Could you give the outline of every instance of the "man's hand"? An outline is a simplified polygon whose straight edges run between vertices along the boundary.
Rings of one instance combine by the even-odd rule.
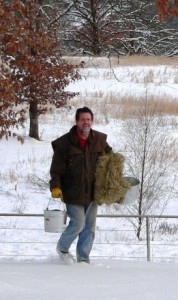
[[[63,197],[61,189],[58,187],[54,188],[52,188],[52,190],[51,194],[52,198],[61,198],[62,200]]]

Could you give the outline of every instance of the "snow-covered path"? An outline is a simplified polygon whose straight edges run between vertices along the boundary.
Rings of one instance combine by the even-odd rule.
[[[71,266],[60,265],[57,259],[43,262],[14,262],[0,263],[0,299],[3,300],[43,300],[55,299],[66,300],[93,300],[91,299],[114,300],[177,300],[178,290],[178,264],[168,263],[153,263],[125,261],[109,261],[99,262],[89,265],[75,264]]]

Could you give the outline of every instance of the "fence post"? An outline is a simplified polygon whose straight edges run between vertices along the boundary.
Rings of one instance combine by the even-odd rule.
[[[149,262],[151,261],[150,250],[150,227],[149,218],[150,217],[146,216],[146,233],[147,247],[147,261]]]

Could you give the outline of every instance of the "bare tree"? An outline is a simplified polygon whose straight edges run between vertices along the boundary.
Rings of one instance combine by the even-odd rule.
[[[68,8],[70,5],[70,9],[66,11],[66,14],[63,14],[63,19],[60,21],[63,22],[63,28],[61,32],[63,39],[63,43],[70,49],[70,53],[74,54],[99,55],[105,53],[111,54],[110,53],[112,50],[112,45],[117,42],[122,36],[126,26],[125,25],[123,31],[118,25],[119,20],[117,16],[113,13],[114,11],[111,5],[111,0],[84,0],[86,1],[71,0],[64,3],[68,2]],[[61,15],[63,11],[60,4],[57,5]]]
[[[167,119],[158,108],[161,105],[158,105],[159,101],[156,101],[152,96],[148,97],[146,94],[146,98],[135,101],[135,108],[133,108],[133,116],[131,119],[127,119],[124,123],[122,135],[126,138],[125,154],[127,165],[127,169],[128,173],[136,177],[140,180],[140,188],[138,201],[132,205],[125,208],[128,213],[135,214],[140,216],[137,221],[132,221],[136,231],[137,237],[140,238],[143,222],[142,215],[153,214],[161,214],[164,210],[172,190],[172,184],[169,180],[168,174],[170,174],[170,169],[177,158],[177,147],[174,140],[171,137],[171,132],[167,130],[168,126],[168,121]]]
[[[48,0],[58,12],[60,23],[59,34],[62,41],[62,51],[64,55],[70,54],[75,55],[113,55],[132,54],[159,55],[174,56],[178,54],[177,48],[177,21],[173,13],[165,19],[161,21],[158,15],[160,8],[155,0],[144,0],[140,1],[132,0],[87,0],[83,1],[73,0],[62,0],[64,1]]]
[[[177,41],[178,34],[177,29],[178,21],[176,17],[178,14],[177,1],[161,0],[143,0],[139,1],[135,0],[87,0],[83,1],[73,0],[38,0],[41,2],[50,4],[58,13],[58,17],[56,20],[60,21],[59,34],[62,42],[61,46],[63,54],[81,55],[123,55],[127,54],[132,55],[137,54],[174,56],[178,56],[178,46]]]
[[[144,0],[140,1],[132,0],[113,0],[112,4],[115,14],[120,21],[118,24],[120,26],[124,21],[126,33],[128,34],[124,34],[115,46],[119,53],[132,55],[136,54],[153,55],[159,55],[172,56],[178,54],[177,47],[177,20],[171,16],[163,21],[160,21],[156,7],[155,0]],[[120,17],[122,14],[122,18]]]

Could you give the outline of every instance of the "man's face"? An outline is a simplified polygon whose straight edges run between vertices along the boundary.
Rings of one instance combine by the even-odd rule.
[[[78,130],[79,132],[85,134],[89,134],[91,128],[93,123],[91,114],[89,113],[80,113],[80,116],[78,121],[76,121],[76,126],[77,124]]]

